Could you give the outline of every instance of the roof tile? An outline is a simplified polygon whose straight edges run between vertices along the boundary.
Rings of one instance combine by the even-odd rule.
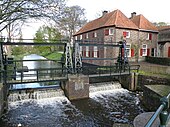
[[[138,15],[134,17],[130,20],[133,22],[140,28],[138,29],[146,30],[157,31],[158,33],[158,29],[150,22],[142,15]]]
[[[119,10],[114,10],[116,11],[113,11],[109,13],[108,13],[101,17],[90,22],[89,22],[82,27],[75,35],[76,35],[87,32],[93,30],[104,27],[113,26],[120,28],[138,29],[138,27],[129,19]]]

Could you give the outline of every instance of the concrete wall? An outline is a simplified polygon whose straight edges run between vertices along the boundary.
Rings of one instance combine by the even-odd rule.
[[[84,75],[69,75],[68,77],[68,81],[67,81],[64,89],[65,93],[65,94],[68,98],[70,100],[75,100],[80,99],[89,98],[89,77]]]

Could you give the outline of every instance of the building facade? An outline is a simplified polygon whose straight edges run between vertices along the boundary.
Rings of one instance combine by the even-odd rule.
[[[86,43],[107,44],[118,44],[119,41],[125,40],[126,42],[126,48],[127,54],[129,61],[139,61],[144,60],[144,56],[155,56],[157,52],[157,39],[158,31],[156,27],[151,23],[142,15],[140,15],[136,16],[136,13],[132,13],[131,18],[127,18],[120,10],[116,10],[109,13],[106,11],[104,11],[102,16],[101,17],[90,22],[84,25],[74,36],[74,40],[78,40],[82,43]],[[83,62],[100,65],[112,65],[117,62],[116,61],[117,58],[119,54],[119,48],[117,47],[110,47],[90,46],[82,46],[81,48],[80,46],[81,53],[83,58],[95,58],[97,59],[95,60],[83,60]]]
[[[158,27],[159,32],[158,41],[158,57],[169,57],[170,59],[170,26],[161,26],[163,27]]]

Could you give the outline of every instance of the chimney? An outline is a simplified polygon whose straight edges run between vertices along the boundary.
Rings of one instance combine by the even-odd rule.
[[[132,12],[134,13],[131,13],[131,15],[130,19],[134,18],[136,16],[136,12]]]
[[[102,16],[103,16],[109,12],[107,11],[103,11]]]

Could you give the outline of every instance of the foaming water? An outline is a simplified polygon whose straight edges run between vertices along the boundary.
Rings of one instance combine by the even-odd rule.
[[[121,89],[122,88],[120,83],[118,82],[106,82],[104,83],[95,83],[90,85],[89,89],[90,93],[98,92],[101,91],[102,92],[110,90]]]
[[[64,91],[62,89],[56,88],[58,89],[36,89],[38,90],[34,89],[28,89],[24,90],[12,91],[8,97],[8,102],[12,102],[25,100],[30,99],[42,99],[46,98],[59,97],[64,97],[65,95],[64,96]]]
[[[114,83],[108,83],[104,84],[93,84],[93,87],[91,87],[90,98],[81,100],[73,101],[70,102],[66,97],[62,96],[40,99],[33,99],[25,100],[14,102],[9,102],[9,109],[8,113],[4,115],[3,119],[0,120],[0,125],[4,127],[15,127],[19,124],[25,127],[83,127],[111,127],[115,123],[119,123],[132,124],[134,118],[144,110],[140,107],[140,102],[137,96],[133,93],[123,88],[119,88],[117,82],[117,87],[113,87]],[[107,85],[110,89],[106,89]],[[103,91],[102,88],[99,87],[103,87]]]

